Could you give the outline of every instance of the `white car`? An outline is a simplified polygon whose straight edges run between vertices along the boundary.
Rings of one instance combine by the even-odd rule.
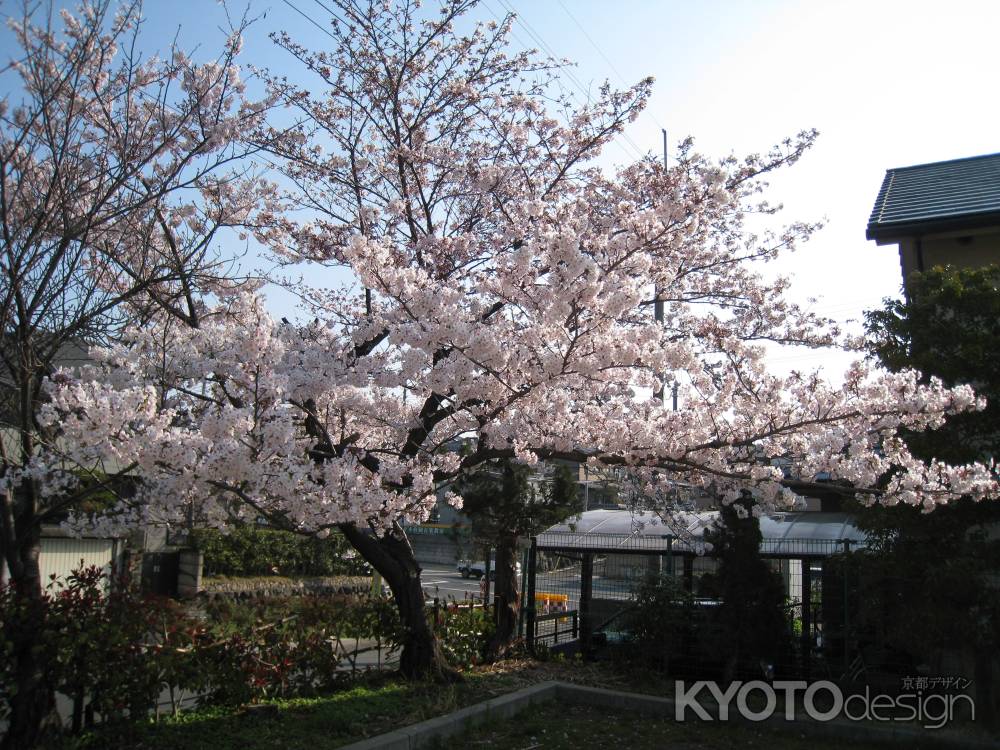
[[[486,566],[485,561],[480,561],[460,560],[456,566],[456,570],[465,578],[474,577],[480,580],[485,574]],[[495,570],[496,561],[491,559],[490,570],[490,580],[495,580],[496,573]],[[518,561],[515,565],[515,574],[519,579],[521,576],[521,565]]]

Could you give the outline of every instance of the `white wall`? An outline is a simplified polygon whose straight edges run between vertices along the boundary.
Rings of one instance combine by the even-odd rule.
[[[105,569],[105,573],[110,573],[115,553],[115,539],[69,538],[56,538],[46,537],[41,540],[41,550],[39,561],[43,587],[50,583],[50,576],[54,574],[59,579],[65,579],[74,569],[96,565]]]

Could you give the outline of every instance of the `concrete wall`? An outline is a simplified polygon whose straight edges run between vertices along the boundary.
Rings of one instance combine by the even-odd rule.
[[[466,551],[462,549],[455,539],[453,535],[445,533],[422,533],[409,530],[408,535],[416,558],[419,562],[453,566],[461,558],[466,556]]]
[[[186,549],[178,552],[178,578],[177,587],[178,595],[182,598],[190,598],[196,596],[201,588],[204,555],[200,551]]]
[[[608,554],[603,563],[603,576],[610,579],[629,581],[639,581],[651,573],[661,572],[668,563],[664,556],[658,555],[626,554]],[[680,558],[677,558],[677,565],[681,566]]]

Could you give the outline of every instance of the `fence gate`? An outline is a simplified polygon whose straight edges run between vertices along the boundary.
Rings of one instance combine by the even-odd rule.
[[[635,588],[639,581],[653,569],[665,573],[673,561],[668,556],[650,555],[626,557],[600,550],[592,551],[551,548],[539,548],[534,540],[522,563],[524,600],[520,632],[530,647],[543,646],[550,649],[577,648],[586,652],[591,650],[595,632],[603,639],[612,638],[633,605]]]
[[[535,541],[526,553],[522,568],[523,579],[521,589],[525,593],[519,630],[530,647],[543,646],[550,649],[557,649],[575,644],[581,638],[581,600],[585,593],[587,555],[539,550]]]

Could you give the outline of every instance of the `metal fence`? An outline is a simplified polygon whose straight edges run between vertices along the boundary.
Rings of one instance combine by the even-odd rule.
[[[726,586],[718,574],[719,563],[697,533],[695,513],[675,536],[663,524],[615,522],[611,510],[540,533],[525,556],[521,634],[530,648],[576,650],[594,658],[624,659],[664,670],[677,679],[784,679],[833,680],[852,696],[870,688],[882,691],[943,690],[961,677],[963,688],[1000,716],[1000,656],[991,641],[1000,596],[991,599],[989,591],[1000,590],[995,556],[936,554],[947,574],[928,577],[926,566],[908,564],[908,556],[921,556],[920,539],[892,557],[883,546],[876,546],[842,514],[805,513],[761,520],[760,555],[780,578],[781,591],[776,594],[777,580],[763,581],[760,592]],[[772,638],[774,657],[755,659],[757,632]],[[733,673],[733,635],[739,640],[737,673]],[[724,601],[725,591],[740,600],[735,606]],[[663,586],[657,599],[647,581]],[[769,605],[754,606],[755,593]]]
[[[704,611],[719,604],[708,589],[705,576],[717,572],[719,562],[704,550],[700,540],[684,540],[665,535],[657,537],[549,532],[538,537],[523,559],[525,597],[520,632],[531,647],[561,648],[570,647],[592,652],[600,646],[629,640],[629,614],[633,609],[640,584],[651,576],[675,578],[679,588],[689,592]],[[780,667],[785,674],[836,676],[849,672],[858,652],[857,643],[852,641],[848,590],[850,583],[842,571],[828,563],[830,558],[857,546],[856,540],[784,539],[763,539],[760,553],[781,578],[786,604],[783,612],[792,646]]]

